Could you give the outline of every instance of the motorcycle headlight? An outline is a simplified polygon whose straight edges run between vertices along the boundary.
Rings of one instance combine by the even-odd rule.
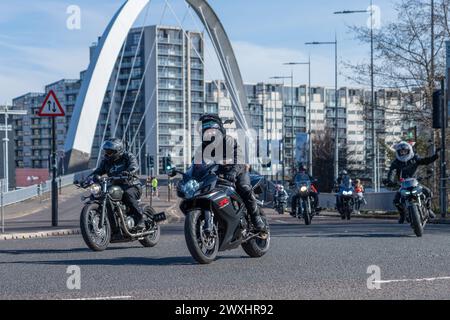
[[[307,192],[307,190],[308,190],[306,186],[302,186],[300,189],[301,192]]]
[[[94,197],[99,195],[101,192],[101,186],[98,184],[94,184],[90,186],[89,189],[90,192]]]
[[[408,196],[412,193],[410,191],[406,190],[402,190],[401,193],[402,196]]]
[[[195,180],[190,180],[184,184],[182,188],[182,190],[184,194],[186,199],[188,199],[192,198],[199,189],[200,188],[200,184]]]

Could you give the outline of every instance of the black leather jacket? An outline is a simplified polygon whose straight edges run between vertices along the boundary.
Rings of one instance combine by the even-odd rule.
[[[130,179],[124,182],[124,184],[131,185],[142,185],[137,175],[139,167],[136,157],[131,153],[125,152],[119,159],[115,161],[109,160],[104,158],[97,169],[95,169],[92,175],[105,175],[105,174],[109,177],[120,176],[123,172],[127,172],[131,174]]]
[[[225,135],[221,142],[215,145],[215,149],[223,148],[224,161],[227,157],[226,150],[234,150],[232,155],[233,159],[232,161],[227,160],[227,164],[219,164],[218,174],[229,175],[236,177],[241,173],[246,172],[246,166],[244,162],[244,159],[240,159],[243,155],[239,146],[236,140],[232,137],[228,135]],[[194,163],[199,164],[201,161],[216,160],[218,159],[210,159],[205,149],[210,143],[203,143],[202,146],[197,149],[194,159]],[[215,156],[214,151],[211,156],[213,157]]]
[[[438,159],[438,154],[434,154],[436,155],[430,157],[422,158],[416,155],[410,160],[406,162],[402,162],[397,159],[392,162],[390,169],[388,173],[388,177],[387,179],[390,183],[394,183],[394,173],[399,181],[401,177],[405,179],[414,177],[417,170],[419,166],[424,165],[428,165],[432,163]]]

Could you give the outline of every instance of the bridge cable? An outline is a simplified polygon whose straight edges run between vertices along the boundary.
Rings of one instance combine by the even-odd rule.
[[[146,107],[145,105],[144,113],[141,118],[141,120],[139,124],[135,134],[130,145],[131,147],[135,144],[138,133],[139,134],[140,130],[150,108],[149,108],[158,87],[159,83],[159,79],[157,79],[157,83],[153,90],[149,100],[148,101]],[[141,146],[140,151],[141,152],[150,135],[151,130],[150,130]],[[169,67],[168,62],[167,60],[166,63],[163,68],[161,73],[165,73],[168,67]],[[185,15],[183,18],[183,23],[185,20],[187,15],[187,11]],[[153,123],[152,128],[154,127],[156,123],[156,118]],[[167,7],[167,2],[166,5]]]
[[[133,61],[128,78],[127,84],[125,90],[121,105],[116,123],[113,133],[113,137],[116,137],[116,135],[120,120],[123,109],[127,95],[133,71],[136,63],[137,57],[142,46],[142,38],[145,30],[145,26],[147,19],[150,5],[147,5],[146,13],[145,14],[144,21],[139,38],[138,45],[136,46],[136,50]]]
[[[109,122],[110,117],[111,115],[112,105],[114,101],[117,86],[122,65],[126,44],[128,37],[128,35],[123,46],[121,53],[120,60],[113,89],[112,94],[111,96],[110,94],[110,102],[107,116],[105,125],[102,136],[101,143],[99,146],[99,152],[97,156],[97,167],[98,167],[101,157],[100,158],[101,152],[101,148],[105,140],[107,130]],[[101,130],[101,125],[99,128],[100,132]]]

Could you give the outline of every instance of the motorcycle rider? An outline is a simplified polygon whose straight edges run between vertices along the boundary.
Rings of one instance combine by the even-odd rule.
[[[295,185],[295,181],[299,178],[303,180],[308,180],[308,178],[311,183],[311,186],[310,195],[313,199],[312,208],[313,212],[318,212],[317,208],[318,206],[319,201],[318,196],[318,192],[313,182],[316,180],[313,177],[308,174],[307,169],[302,163],[299,167],[298,171],[291,183],[291,185]],[[297,189],[293,196],[291,202],[291,215],[294,215],[298,201],[299,193],[298,195]]]
[[[415,154],[413,147],[409,142],[402,141],[395,146],[396,159],[391,164],[387,179],[385,181],[385,185],[395,185],[394,178],[394,173],[399,181],[403,179],[413,178],[419,166],[432,164],[434,162],[439,158],[439,154],[440,148],[436,150],[436,154],[430,157],[422,158]],[[394,203],[400,214],[399,224],[403,224],[405,220],[405,214],[403,206],[401,202],[401,194],[398,190],[394,199]],[[435,215],[431,209],[431,205],[432,193],[430,189],[422,185],[423,189],[423,192],[427,199],[426,204],[431,219],[435,219]]]
[[[124,190],[123,200],[124,204],[130,209],[135,220],[137,229],[144,229],[146,226],[143,211],[139,204],[139,200],[141,196],[141,183],[137,175],[139,167],[136,157],[132,153],[126,152],[122,140],[118,139],[112,139],[104,142],[102,146],[104,153],[103,158],[100,164],[90,176],[101,176],[106,174],[109,177],[128,176],[128,179],[116,183]]]
[[[341,185],[345,180],[350,179],[350,178],[346,169],[342,170],[340,175],[335,183],[336,201],[336,208],[339,213],[341,208],[342,203],[341,198],[339,193],[339,189]]]
[[[200,117],[199,122],[201,126],[202,143],[201,148],[198,149],[193,161],[197,164],[211,160],[215,160],[220,161],[219,166],[218,174],[223,176],[227,180],[235,184],[236,190],[242,199],[245,205],[254,227],[257,232],[266,231],[266,225],[261,217],[257,203],[256,197],[253,191],[249,174],[249,165],[240,162],[239,157],[242,153],[237,141],[226,133],[222,120],[216,114],[205,114]],[[216,152],[218,157],[223,149],[223,159],[216,159]]]
[[[278,185],[280,184],[276,185],[275,191],[274,202],[276,208],[280,202],[282,202],[286,203],[288,196],[288,194],[285,189],[283,185]]]

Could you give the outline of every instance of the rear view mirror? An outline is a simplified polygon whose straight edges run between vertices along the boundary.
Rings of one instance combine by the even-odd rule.
[[[264,191],[261,185],[262,184],[259,184],[253,189],[254,193],[254,194],[258,195],[263,193]]]
[[[176,176],[177,174],[177,173],[176,169],[170,169],[172,170],[168,171],[168,176],[172,178]]]

